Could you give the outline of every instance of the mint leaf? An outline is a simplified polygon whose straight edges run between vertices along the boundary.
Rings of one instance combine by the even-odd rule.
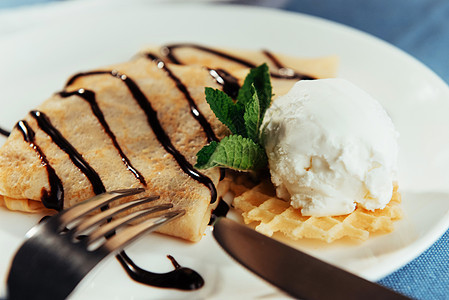
[[[197,154],[197,163],[194,167],[201,169],[205,169],[215,167],[225,167],[240,171],[247,170],[255,170],[263,168],[267,165],[267,158],[264,149],[249,138],[245,138],[239,135],[232,135],[224,138],[218,143],[214,142],[204,147]]]
[[[225,138],[219,142],[213,142],[208,145],[203,147],[197,154],[197,161],[196,168],[205,169],[215,167],[225,167],[241,171],[248,170],[255,170],[263,168],[267,166],[267,157],[263,147],[260,145],[259,136],[260,127],[265,113],[271,102],[272,90],[268,65],[264,64],[251,70],[245,79],[243,86],[239,91],[236,102],[230,97],[222,91],[210,88],[205,88],[206,99],[217,118],[230,129],[233,134]]]
[[[252,97],[250,101],[246,102],[245,107],[245,112],[243,118],[244,118],[247,136],[255,142],[258,143],[259,137],[259,130],[262,120],[260,113],[260,103],[258,95],[253,84],[251,86]]]
[[[260,116],[264,116],[266,109],[270,106],[272,95],[272,90],[269,70],[267,64],[263,64],[250,70],[249,74],[246,77],[244,83],[239,91],[237,99],[238,99],[238,102],[245,106],[247,102],[251,101],[252,97],[252,93],[251,86],[253,84],[258,94],[260,105]]]
[[[243,116],[244,112],[244,107],[240,105],[235,103],[227,94],[220,90],[206,87],[205,91],[206,99],[217,118],[225,125],[226,125],[233,134],[239,134],[246,137],[246,133]]]

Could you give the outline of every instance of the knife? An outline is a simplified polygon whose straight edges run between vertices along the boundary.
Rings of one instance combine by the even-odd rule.
[[[329,264],[257,232],[256,231],[229,219],[219,218],[214,225],[213,235],[222,248],[232,257],[248,269],[295,298],[319,300],[324,299],[383,299],[410,299],[402,295]]]

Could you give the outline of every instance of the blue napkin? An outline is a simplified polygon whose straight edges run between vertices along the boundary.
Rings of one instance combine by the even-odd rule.
[[[380,284],[407,295],[416,299],[449,299],[449,231],[447,231],[439,240],[420,256],[399,270],[379,281]]]

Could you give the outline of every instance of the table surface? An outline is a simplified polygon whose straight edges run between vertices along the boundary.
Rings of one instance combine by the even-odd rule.
[[[394,45],[418,59],[440,76],[445,82],[449,83],[449,1],[444,0],[318,0],[237,0],[235,1],[220,1],[227,3],[271,7],[289,11],[299,12],[317,16],[351,26],[374,35]],[[380,280],[379,283],[416,299],[449,299],[449,240],[449,230],[433,245],[416,259],[390,275]],[[40,5],[52,0],[0,0],[0,10],[21,6]]]

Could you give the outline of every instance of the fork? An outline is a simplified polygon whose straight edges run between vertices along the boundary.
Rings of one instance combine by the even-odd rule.
[[[125,247],[146,233],[153,231],[160,226],[184,214],[183,210],[168,211],[173,205],[168,203],[144,208],[113,220],[112,217],[129,209],[159,199],[157,195],[130,201],[105,210],[110,202],[129,196],[141,193],[144,189],[137,188],[112,191],[98,195],[61,212],[33,227],[26,235],[26,240],[16,253],[11,266],[7,281],[8,294],[6,299],[65,299],[85,276],[102,260],[108,256],[119,252]],[[141,217],[157,213],[157,215],[135,225],[123,226]],[[99,208],[103,209],[99,214],[90,214]]]

